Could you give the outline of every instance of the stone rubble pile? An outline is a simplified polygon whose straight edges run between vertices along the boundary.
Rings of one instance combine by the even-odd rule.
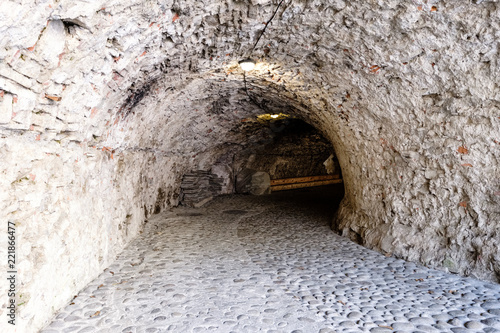
[[[200,207],[217,196],[221,194],[222,187],[224,180],[216,175],[211,173],[210,171],[197,170],[187,174],[183,175],[180,187],[181,188],[180,197],[180,204],[184,206],[193,207]]]

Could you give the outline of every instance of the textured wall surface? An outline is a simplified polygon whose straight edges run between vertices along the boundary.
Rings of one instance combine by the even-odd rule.
[[[19,307],[18,332],[32,332],[44,325],[75,293],[102,270],[139,230],[148,213],[176,203],[181,175],[192,170],[209,170],[214,163],[228,162],[234,154],[266,140],[266,131],[249,126],[247,120],[263,113],[283,112],[303,119],[318,128],[332,143],[342,168],[346,195],[332,227],[369,247],[424,264],[497,282],[500,278],[499,222],[500,218],[500,103],[498,46],[500,10],[496,1],[401,1],[285,0],[258,42],[259,35],[278,6],[277,0],[227,1],[183,0],[105,1],[43,0],[37,1],[5,0],[0,6],[0,214],[4,231],[6,220],[16,222],[18,235]],[[238,61],[248,55],[259,61],[255,69],[246,76],[246,89]],[[0,315],[4,317],[6,294],[0,295]],[[2,236],[1,254],[7,246]]]
[[[249,151],[243,151],[235,157],[235,166],[236,172],[242,169],[247,169],[267,172],[271,179],[276,179],[322,175],[328,174],[324,163],[332,154],[332,165],[337,168],[335,174],[339,174],[340,170],[330,142],[311,126],[299,120],[286,118],[284,119],[263,124],[273,130],[274,128],[273,137],[268,143]]]

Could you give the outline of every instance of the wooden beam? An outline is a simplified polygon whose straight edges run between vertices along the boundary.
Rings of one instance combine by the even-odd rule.
[[[326,180],[310,182],[305,182],[292,184],[278,185],[271,186],[271,191],[273,192],[278,191],[295,189],[302,188],[320,186],[333,184],[342,183],[342,179],[333,179],[331,180]]]
[[[271,180],[271,186],[278,185],[301,183],[319,181],[338,179],[339,179],[339,175],[321,175],[319,176],[313,176],[303,177],[291,178],[279,179]]]

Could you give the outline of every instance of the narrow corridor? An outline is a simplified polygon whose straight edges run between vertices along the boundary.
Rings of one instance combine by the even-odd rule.
[[[500,332],[500,286],[428,269],[371,251],[337,235],[329,229],[328,224],[340,198],[324,194],[340,191],[341,185],[319,189],[307,189],[258,197],[248,196],[229,196],[217,198],[205,207],[197,209],[179,207],[150,218],[143,233],[127,247],[117,260],[60,312],[43,332],[249,332]]]

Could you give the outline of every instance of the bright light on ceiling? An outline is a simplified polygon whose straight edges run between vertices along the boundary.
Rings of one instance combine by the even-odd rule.
[[[254,69],[256,64],[252,59],[244,59],[239,62],[239,64],[243,71],[249,71]]]

